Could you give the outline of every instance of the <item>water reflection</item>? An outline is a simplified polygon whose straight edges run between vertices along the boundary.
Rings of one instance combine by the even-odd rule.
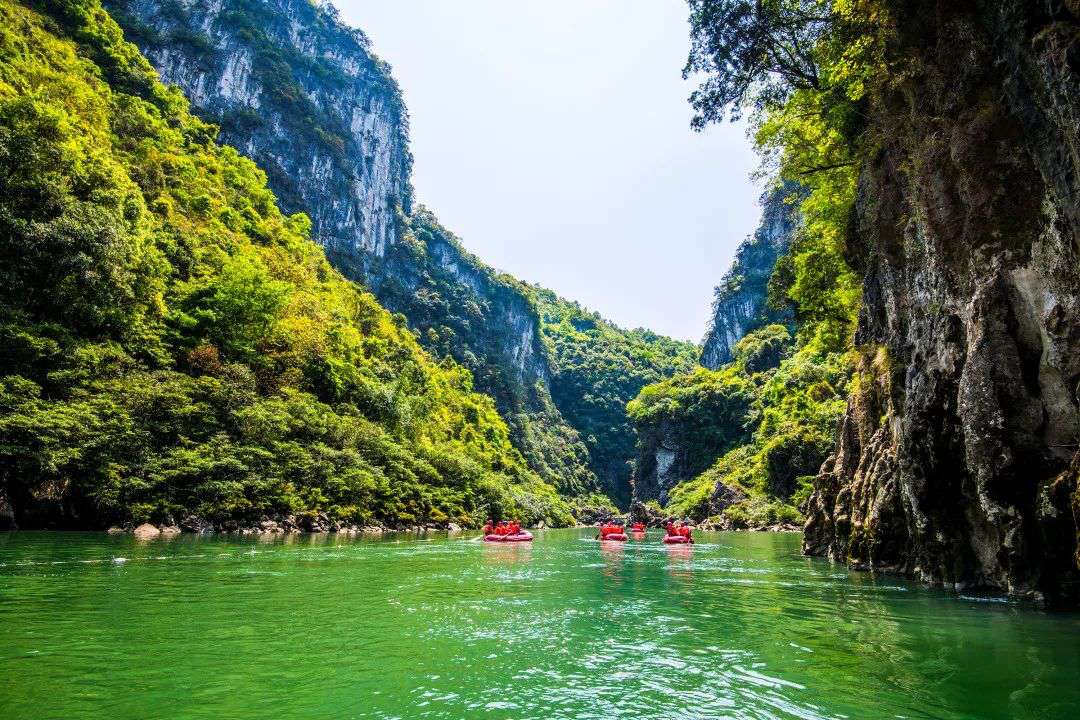
[[[890,578],[850,572],[843,566],[799,557],[797,536],[705,533],[694,547],[641,543],[597,543],[591,530],[542,532],[534,544],[494,544],[447,538],[307,536],[190,538],[137,545],[130,536],[34,534],[0,535],[0,671],[0,717],[135,720],[148,716],[248,718],[309,716],[441,720],[507,717],[584,720],[614,716],[725,718],[744,720],[892,718],[1073,720],[1080,705],[1080,617],[1039,613],[1018,606],[969,601]]]
[[[528,562],[532,556],[533,548],[531,542],[484,542],[479,542],[483,547],[483,560],[485,564],[499,566],[516,565]]]
[[[693,546],[686,544],[663,545],[667,561],[667,568],[670,575],[683,580],[691,580],[693,577]]]
[[[600,550],[604,565],[602,572],[606,576],[610,578],[616,578],[621,577],[621,573],[624,564],[625,542],[609,541],[599,541]]]

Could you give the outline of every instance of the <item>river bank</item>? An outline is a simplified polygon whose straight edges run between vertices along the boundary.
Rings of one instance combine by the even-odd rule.
[[[378,525],[362,526],[335,522],[325,516],[305,517],[288,516],[277,519],[265,519],[248,524],[231,521],[216,524],[194,518],[187,518],[183,522],[158,524],[147,523],[109,527],[105,532],[112,535],[129,534],[141,539],[148,539],[186,534],[197,535],[241,535],[338,534],[348,536],[378,536],[388,533],[430,534],[437,533],[457,534],[478,529],[452,523],[394,527]],[[801,527],[782,523],[760,527],[741,528],[706,522],[696,525],[688,523],[695,530],[714,532],[760,532],[801,533]],[[572,527],[578,529],[590,529],[598,527],[597,523],[578,523]],[[663,528],[663,522],[649,523],[649,529]],[[544,523],[527,528],[537,530],[545,529]]]

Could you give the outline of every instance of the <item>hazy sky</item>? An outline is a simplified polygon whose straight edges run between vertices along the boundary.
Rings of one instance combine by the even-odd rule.
[[[759,190],[748,177],[757,164],[743,126],[714,126],[701,135],[689,129],[691,84],[680,79],[688,48],[687,11],[683,0],[335,0],[344,20],[369,34],[375,52],[392,65],[410,112],[416,196],[482,260],[523,280],[540,283],[626,327],[642,327],[697,342],[704,332],[713,287],[730,264],[736,246],[757,225]]]

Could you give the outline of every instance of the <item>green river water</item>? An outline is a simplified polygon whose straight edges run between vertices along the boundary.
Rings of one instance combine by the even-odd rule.
[[[1048,613],[987,598],[965,598],[799,556],[799,536],[787,534],[702,534],[694,547],[664,547],[653,532],[646,542],[600,545],[587,530],[541,531],[532,545],[504,546],[476,542],[471,536],[366,540],[332,536],[303,536],[270,540],[184,537],[146,542],[105,534],[23,533],[0,535],[0,719],[140,718],[568,718],[1080,718],[1080,616]]]

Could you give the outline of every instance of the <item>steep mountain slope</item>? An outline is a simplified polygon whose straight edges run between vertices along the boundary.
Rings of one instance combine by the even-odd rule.
[[[151,67],[95,0],[42,0],[33,6],[0,0],[0,434],[0,519],[26,526],[102,527],[110,522],[181,522],[191,528],[281,520],[319,528],[331,523],[479,523],[488,514],[520,514],[525,519],[567,524],[572,519],[554,489],[528,470],[489,398],[473,392],[470,373],[450,361],[435,362],[402,323],[331,268],[310,234],[308,217],[283,215],[255,164],[214,141],[214,128],[189,114],[183,95],[158,83]]]
[[[703,368],[648,386],[627,406],[640,438],[634,481],[634,500],[658,500],[671,514],[725,528],[759,528],[800,522],[798,507],[809,494],[810,482],[831,448],[834,428],[843,409],[849,370],[842,352],[821,352],[813,344],[793,339],[786,325],[770,325],[747,334],[735,346],[733,360],[716,371]]]
[[[106,5],[166,80],[181,87],[201,117],[222,126],[221,139],[268,169],[269,183],[288,212],[304,211],[313,218],[313,237],[326,248],[331,262],[349,277],[364,282],[387,308],[404,314],[427,347],[450,356],[473,370],[478,389],[495,397],[500,412],[511,426],[514,442],[537,472],[569,495],[595,490],[597,481],[589,466],[587,450],[551,400],[551,361],[542,342],[539,316],[526,292],[516,281],[491,270],[463,250],[459,241],[438,224],[431,212],[411,213],[410,164],[406,110],[387,66],[371,54],[366,36],[339,23],[332,5],[304,0],[224,0],[212,3],[184,0],[162,3],[135,0],[107,0]]]
[[[567,495],[587,494],[597,489],[597,480],[590,467],[589,454],[577,430],[569,425],[550,396],[557,380],[551,356],[543,340],[539,312],[530,287],[508,275],[497,273],[465,250],[459,240],[422,207],[410,219],[403,239],[389,249],[383,272],[371,279],[378,297],[390,308],[404,314],[427,348],[444,357],[450,357],[472,371],[478,389],[494,397],[499,410],[511,428],[513,440],[533,469]]]
[[[790,261],[771,281],[793,303],[801,355],[852,380],[832,456],[823,464],[806,504],[804,551],[861,566],[892,570],[945,586],[993,588],[1033,600],[1074,605],[1080,600],[1078,457],[1080,406],[1077,395],[1080,330],[1080,150],[1080,6],[1070,0],[866,0],[805,4],[690,0],[692,49],[686,72],[705,75],[691,98],[698,127],[750,109],[755,112],[757,144],[782,175],[809,187]],[[823,394],[811,385],[805,398],[816,402]]]
[[[709,326],[703,341],[700,362],[703,367],[715,370],[732,360],[735,344],[749,332],[770,324],[791,322],[791,313],[785,308],[771,308],[768,304],[768,283],[778,260],[787,253],[797,223],[798,203],[803,194],[798,185],[789,182],[772,189],[762,197],[762,218],[754,234],[741,243],[731,266],[715,289]]]
[[[703,367],[645,387],[628,408],[639,439],[634,475],[634,500],[657,500],[673,513],[725,527],[757,527],[796,522],[801,518],[795,507],[805,499],[810,477],[817,471],[831,446],[833,426],[841,410],[847,371],[837,349],[816,343],[813,318],[804,317],[789,296],[798,264],[807,257],[805,233],[799,233],[800,205],[808,196],[803,185],[785,181],[764,196],[762,220],[756,232],[739,247],[734,261],[715,293],[712,321],[699,359]],[[798,323],[802,325],[797,342],[791,332]]]
[[[858,384],[840,428],[836,453],[817,480],[806,530],[805,551],[909,574],[955,587],[988,586],[1035,598],[1074,603],[1080,595],[1080,573],[1077,568],[1076,473],[1070,466],[1080,434],[1077,386],[1080,376],[1080,8],[1069,2],[923,2],[888,2],[888,74],[878,78],[869,118],[878,149],[863,161],[847,258],[865,277],[856,341],[862,354]]]
[[[660,336],[646,330],[623,330],[574,302],[567,301],[542,288],[534,287],[533,292],[541,311],[544,337],[551,346],[556,360],[556,375],[552,384],[555,402],[564,416],[582,435],[589,450],[591,466],[601,482],[601,489],[621,507],[629,506],[631,492],[631,478],[637,436],[625,408],[644,386],[693,368],[699,350],[695,345]]]
[[[125,30],[126,39],[138,45],[160,74],[163,82],[181,87],[202,119],[220,125],[220,141],[235,147],[265,170],[285,213],[306,212],[312,220],[312,236],[332,256],[364,265],[382,256],[401,237],[396,215],[409,212],[411,197],[411,158],[408,147],[408,119],[399,88],[389,73],[389,67],[372,54],[367,36],[338,22],[332,4],[297,1],[228,0],[221,2],[110,0],[104,4]]]

